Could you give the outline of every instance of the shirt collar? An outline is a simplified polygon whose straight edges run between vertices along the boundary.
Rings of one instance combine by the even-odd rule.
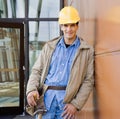
[[[77,35],[76,38],[74,42],[73,42],[71,46],[76,46],[80,45],[80,41]],[[59,45],[64,46],[65,46],[64,39],[64,37],[62,37],[59,42],[58,45],[59,47]]]

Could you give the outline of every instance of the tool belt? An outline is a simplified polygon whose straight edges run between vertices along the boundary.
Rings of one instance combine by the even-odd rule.
[[[26,105],[26,111],[29,115],[33,116],[37,114],[41,115],[45,113],[46,113],[47,110],[46,109],[44,103],[44,94],[48,87],[49,86],[45,85],[40,87],[39,86],[38,91],[40,95],[40,98],[36,100],[37,105],[36,106],[32,106]]]
[[[26,108],[26,112],[32,116],[36,115],[37,114],[41,114],[41,115],[45,113],[46,113],[47,110],[46,109],[44,103],[44,93],[48,90],[66,90],[66,86],[51,86],[45,85],[42,87],[38,88],[38,91],[40,95],[40,99],[36,100],[37,105],[35,106],[31,106],[27,105]]]
[[[66,86],[48,86],[47,90],[66,90]]]

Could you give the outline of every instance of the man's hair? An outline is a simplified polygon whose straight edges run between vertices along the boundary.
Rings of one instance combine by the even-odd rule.
[[[80,23],[78,22],[75,24],[78,25]]]

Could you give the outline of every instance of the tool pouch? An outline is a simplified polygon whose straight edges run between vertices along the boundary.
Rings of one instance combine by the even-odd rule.
[[[33,116],[37,114],[43,114],[47,111],[45,107],[44,100],[44,94],[47,89],[47,87],[45,84],[43,87],[38,89],[39,95],[40,93],[40,98],[36,100],[37,105],[35,106],[31,106],[27,105],[26,107],[26,111],[29,115]]]

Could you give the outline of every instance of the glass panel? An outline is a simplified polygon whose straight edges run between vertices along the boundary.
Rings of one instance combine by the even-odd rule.
[[[32,18],[40,18],[38,17],[43,18],[57,18],[58,17],[58,13],[60,8],[60,0],[29,0],[29,17]]]
[[[21,18],[25,17],[25,0],[0,0],[0,18]]]
[[[31,72],[31,67],[32,67],[38,55],[39,54],[42,47],[45,42],[51,39],[60,35],[59,33],[60,29],[59,28],[58,22],[53,22],[47,21],[49,22],[30,22],[29,25],[29,41],[30,39],[29,44],[29,54],[30,66],[30,70]]]
[[[19,49],[20,33],[20,29],[14,28],[0,28],[0,107],[8,107],[19,106],[19,94],[20,96],[19,87],[19,69],[18,71],[19,65]]]

